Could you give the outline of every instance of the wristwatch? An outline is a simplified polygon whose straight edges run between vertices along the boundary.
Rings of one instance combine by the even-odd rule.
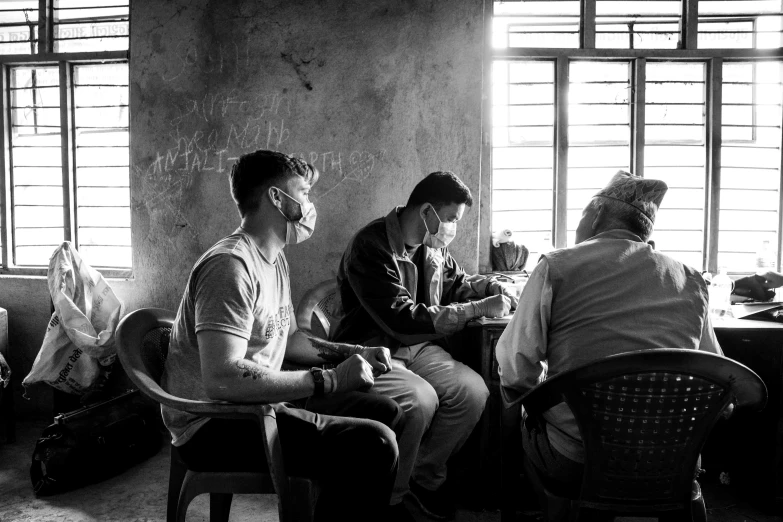
[[[322,368],[312,367],[310,370],[311,374],[312,374],[315,387],[314,395],[319,397],[324,395],[324,379],[323,372]]]

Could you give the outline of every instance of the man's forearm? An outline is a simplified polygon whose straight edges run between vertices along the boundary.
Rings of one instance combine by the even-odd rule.
[[[312,376],[309,371],[297,371],[287,372],[273,370],[246,359],[239,359],[231,361],[226,361],[219,374],[211,379],[212,383],[206,385],[206,392],[211,399],[245,403],[260,402],[277,402],[294,400],[311,396],[314,392],[314,384]]]
[[[338,364],[354,353],[358,353],[358,346],[353,344],[338,343],[327,341],[311,335],[301,330],[297,330],[290,338],[286,350],[286,359],[296,364],[309,365],[315,365],[319,366],[326,363]]]

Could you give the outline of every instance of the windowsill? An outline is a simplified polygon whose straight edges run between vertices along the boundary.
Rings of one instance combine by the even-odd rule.
[[[0,279],[16,278],[23,279],[47,279],[47,269],[28,269],[16,268],[14,269],[0,269]],[[131,281],[135,279],[132,270],[106,269],[96,269],[105,279],[117,281]]]

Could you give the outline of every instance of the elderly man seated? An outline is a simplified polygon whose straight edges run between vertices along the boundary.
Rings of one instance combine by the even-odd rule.
[[[531,274],[513,318],[498,342],[496,352],[505,407],[517,407],[523,394],[548,377],[608,356],[629,351],[672,347],[702,350],[722,354],[709,319],[707,286],[698,271],[654,250],[648,243],[658,208],[667,190],[665,183],[619,171],[604,189],[598,192],[584,210],[576,232],[576,245],[545,254]],[[563,492],[578,491],[583,471],[584,449],[574,417],[567,405],[563,403],[545,412],[542,419],[523,418],[522,443],[525,452],[547,483]]]

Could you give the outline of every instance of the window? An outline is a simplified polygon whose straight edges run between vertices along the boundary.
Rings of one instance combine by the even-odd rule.
[[[582,209],[619,168],[667,182],[669,189],[658,215],[653,238],[658,249],[693,267],[714,271],[721,265],[738,273],[754,271],[756,254],[765,241],[781,252],[781,135],[783,96],[783,7],[779,1],[755,0],[520,0],[494,3],[491,81],[491,145],[486,149],[491,167],[491,230],[511,229],[517,241],[527,246],[534,261],[542,251],[572,245]]]
[[[89,264],[102,270],[105,275],[128,275],[131,265],[129,162],[128,3],[120,1],[104,6],[96,0],[62,0],[54,2],[22,1],[5,3],[0,11],[0,61],[4,96],[0,102],[4,119],[3,175],[0,179],[0,246],[2,273],[43,274],[54,249],[64,241],[71,241]]]

